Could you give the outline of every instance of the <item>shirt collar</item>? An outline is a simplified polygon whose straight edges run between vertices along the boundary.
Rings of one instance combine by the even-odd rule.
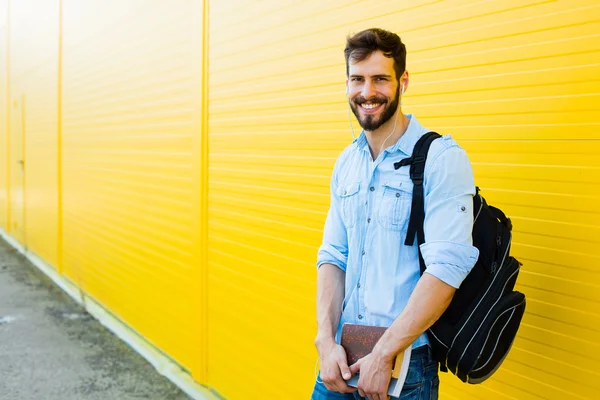
[[[360,137],[355,138],[354,141],[360,150],[361,149],[369,149],[367,148],[368,142],[364,130],[362,130],[360,135],[358,136]]]
[[[392,147],[390,146],[384,150],[384,152],[393,153],[399,150],[409,156],[412,154],[415,144],[425,131],[424,127],[420,124],[415,116],[411,114],[404,115],[409,119],[409,123],[405,132]],[[368,150],[368,141],[364,129],[359,136],[353,141],[359,147],[357,148]]]

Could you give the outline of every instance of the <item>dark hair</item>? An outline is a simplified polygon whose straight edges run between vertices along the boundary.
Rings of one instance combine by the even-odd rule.
[[[398,81],[406,69],[406,48],[397,34],[378,28],[371,28],[360,32],[348,37],[344,51],[346,62],[346,72],[348,77],[349,71],[349,60],[356,62],[362,61],[368,57],[377,50],[381,50],[386,57],[394,59],[394,67],[396,74],[396,78]]]

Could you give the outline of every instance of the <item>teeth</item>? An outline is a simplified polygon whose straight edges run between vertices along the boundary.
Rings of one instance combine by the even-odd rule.
[[[381,104],[377,103],[367,104],[363,103],[361,106],[366,109],[372,109],[377,107]]]

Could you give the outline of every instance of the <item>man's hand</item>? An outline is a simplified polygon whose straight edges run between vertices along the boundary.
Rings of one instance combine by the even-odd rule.
[[[360,372],[358,387],[359,394],[364,397],[368,397],[369,400],[386,400],[390,398],[387,394],[388,388],[391,378],[393,365],[392,364],[393,360],[385,358],[372,353],[357,361],[350,368],[352,374]]]
[[[345,381],[351,378],[351,373],[347,363],[347,356],[343,347],[335,342],[333,342],[325,346],[317,346],[319,352],[321,368],[320,375],[321,379],[328,390],[343,393],[354,393],[357,389],[347,385]]]

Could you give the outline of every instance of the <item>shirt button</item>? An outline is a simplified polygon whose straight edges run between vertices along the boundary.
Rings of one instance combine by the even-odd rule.
[[[374,191],[376,189],[374,187],[370,187],[370,191]]]
[[[368,218],[367,221],[369,224],[371,222],[371,218]]]
[[[358,315],[358,318],[361,319],[364,317],[362,315]]]
[[[357,285],[357,288],[360,288],[361,286],[361,285],[359,282]]]
[[[396,197],[400,197],[400,193],[396,193]]]
[[[365,251],[363,249],[362,254],[363,255],[365,255]]]

